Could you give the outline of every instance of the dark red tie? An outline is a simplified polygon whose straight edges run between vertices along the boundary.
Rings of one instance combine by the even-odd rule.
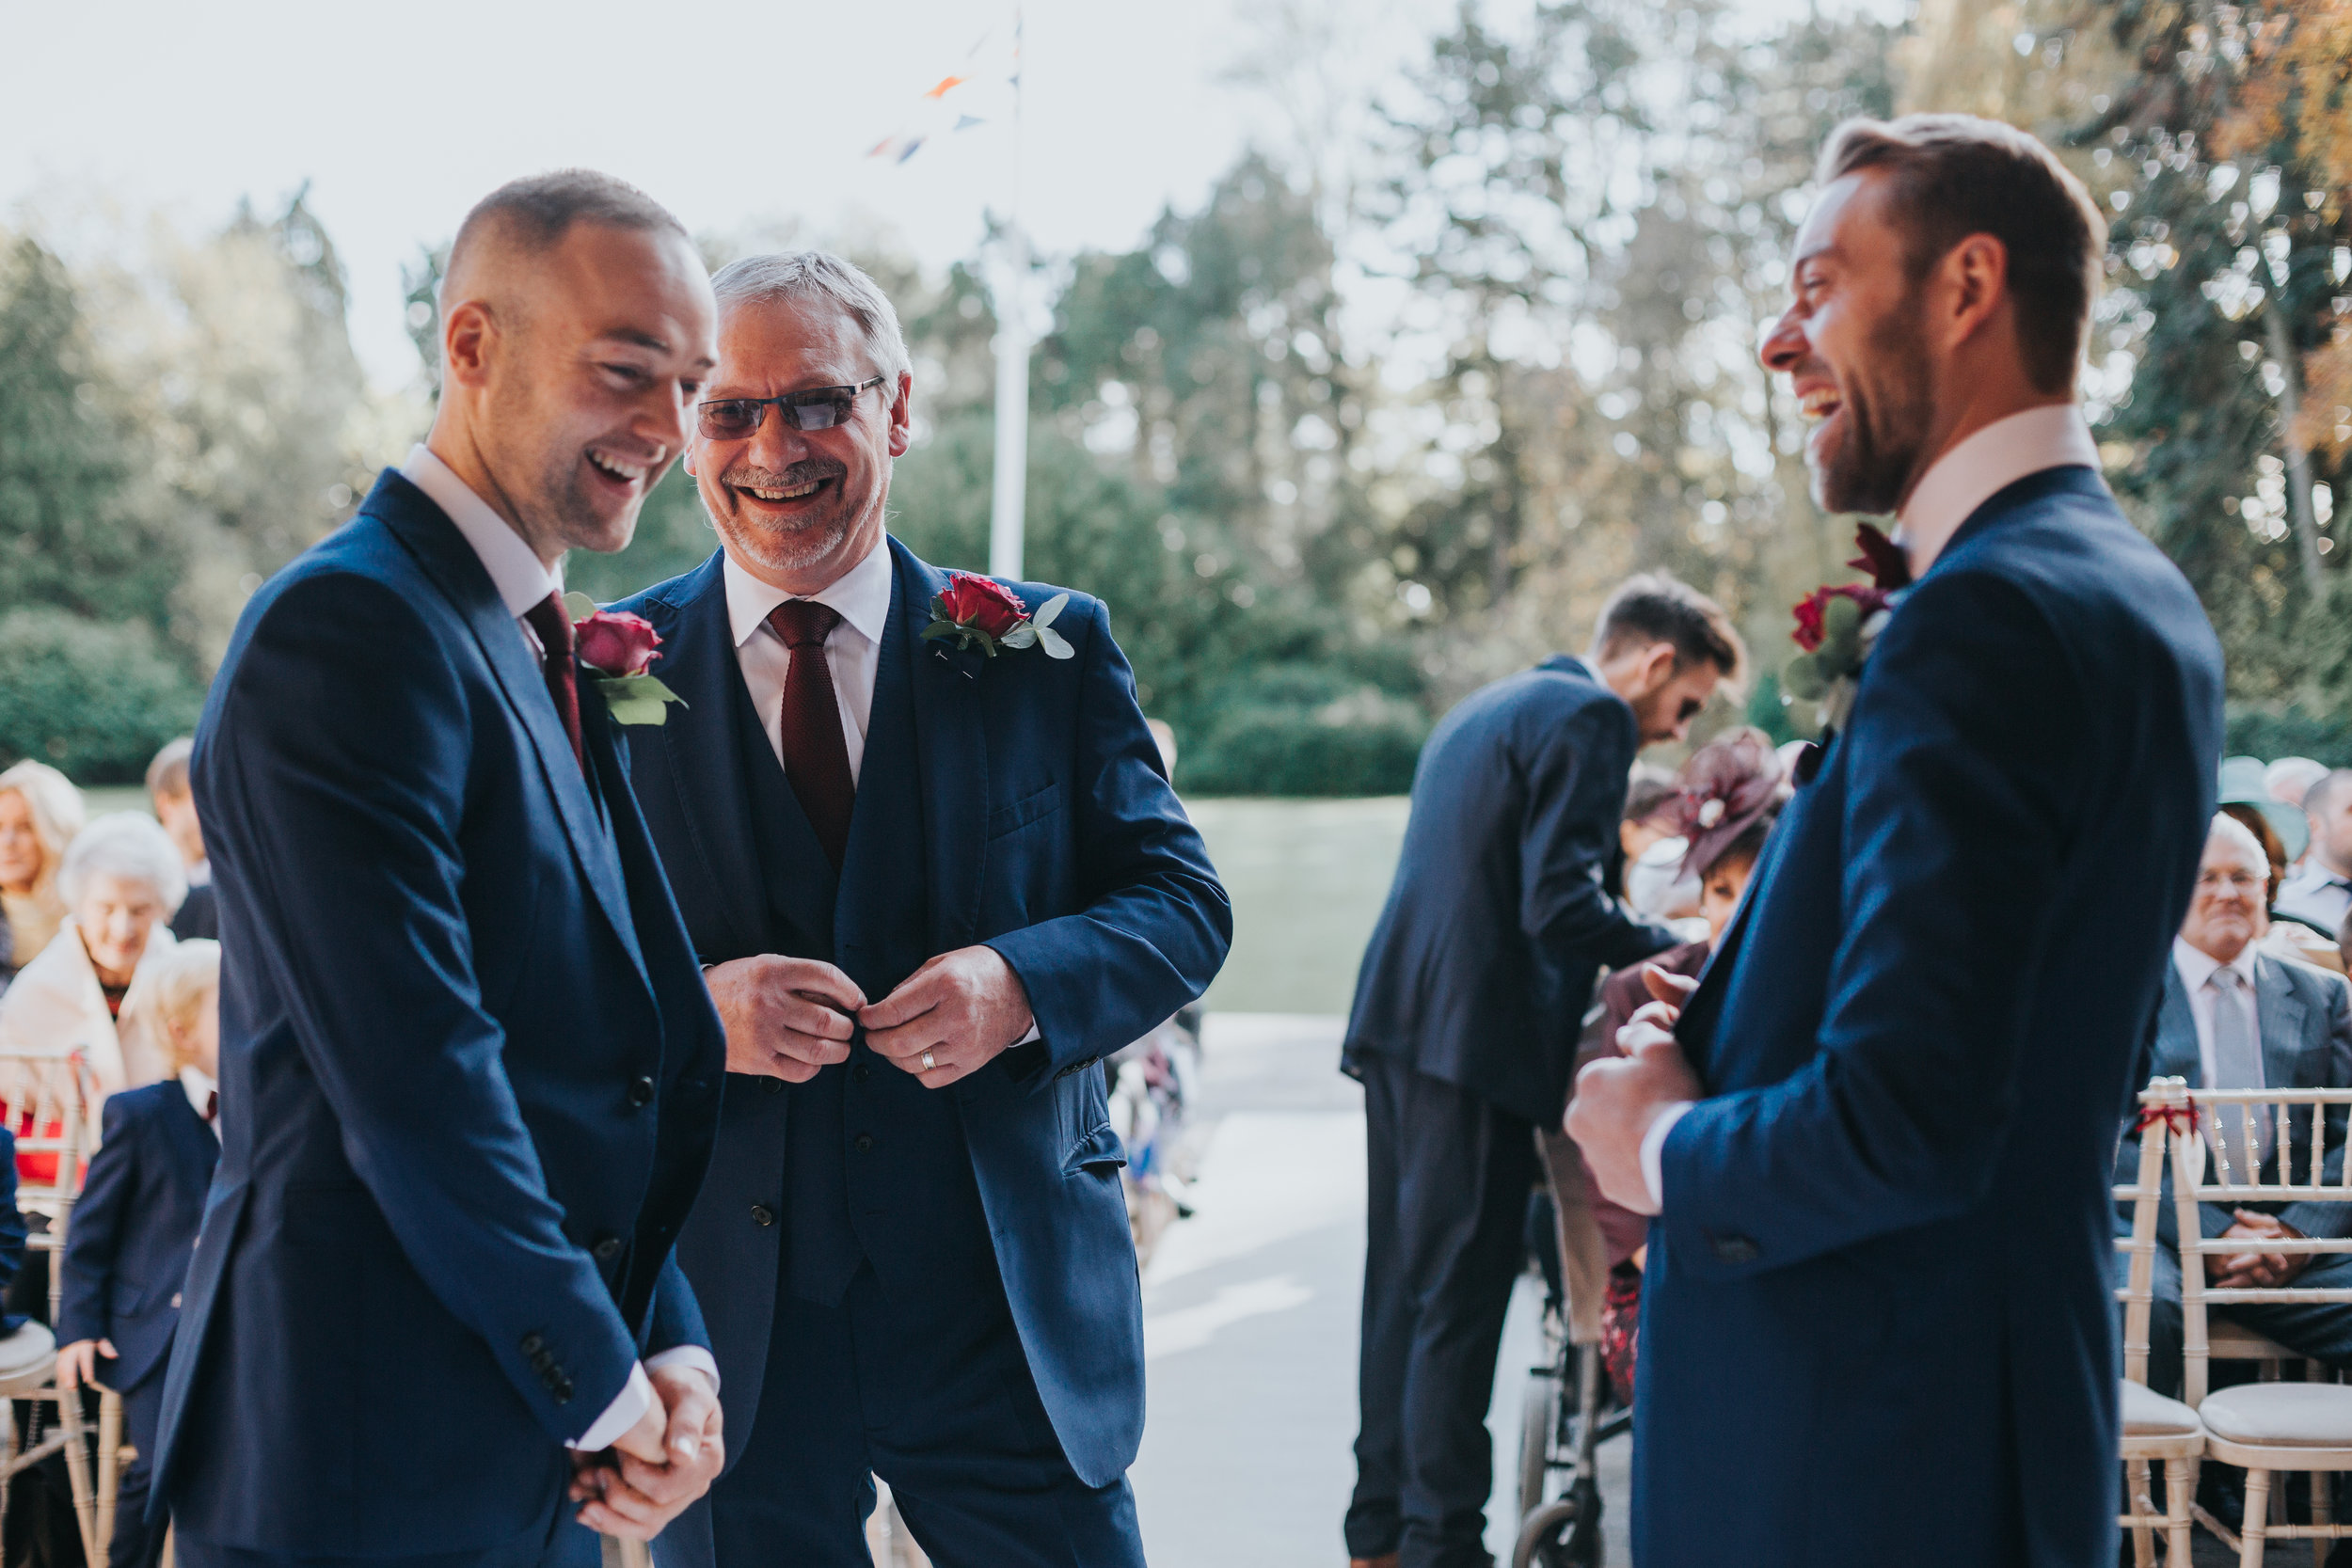
[[[837,610],[811,600],[787,600],[771,613],[768,623],[792,652],[782,699],[781,743],[785,769],[793,791],[836,873],[843,865],[854,795],[843,726],[824,642],[840,620]]]
[[[218,1102],[218,1095],[216,1090],[207,1092],[204,1118],[208,1123],[215,1121],[217,1117]]]
[[[537,635],[543,650],[543,672],[547,686],[583,775],[585,767],[579,709],[573,626],[560,594],[551,594],[548,599],[531,608],[523,617]]]

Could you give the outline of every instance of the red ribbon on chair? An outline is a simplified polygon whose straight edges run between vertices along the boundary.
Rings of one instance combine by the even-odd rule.
[[[2192,1096],[2188,1096],[2185,1104],[2144,1105],[2137,1115],[2132,1129],[2135,1134],[2161,1122],[2177,1135],[2185,1137],[2196,1132],[2198,1116]]]

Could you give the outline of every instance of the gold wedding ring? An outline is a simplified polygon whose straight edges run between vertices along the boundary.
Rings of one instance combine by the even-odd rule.
[[[935,1069],[937,1065],[932,1051],[925,1050],[919,1059],[923,1069],[927,1071]]]

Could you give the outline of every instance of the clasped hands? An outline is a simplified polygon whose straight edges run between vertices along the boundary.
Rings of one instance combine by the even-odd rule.
[[[605,1535],[648,1542],[713,1484],[724,1464],[721,1407],[709,1378],[700,1368],[673,1366],[648,1370],[658,1398],[632,1427],[605,1450],[572,1454],[574,1474],[569,1492],[581,1524]]]
[[[1644,968],[1643,978],[1654,1000],[1641,1007],[1616,1035],[1618,1056],[1592,1061],[1578,1074],[1565,1126],[1578,1146],[1605,1196],[1624,1208],[1645,1215],[1658,1212],[1641,1166],[1640,1150],[1654,1119],[1675,1103],[1697,1100],[1703,1092],[1672,1031],[1681,1008],[1697,983],[1650,965]]]
[[[842,970],[822,961],[767,954],[713,966],[705,976],[727,1034],[727,1070],[805,1083],[822,1067],[846,1060],[854,1030],[863,1026],[868,1048],[931,1088],[945,1086],[978,1069],[1028,1032],[1034,1021],[1025,985],[1007,960],[993,948],[977,944],[933,957],[882,1000],[870,1003]]]
[[[2311,1261],[2311,1255],[2252,1251],[2205,1257],[2205,1268],[2213,1288],[2272,1288],[2285,1285],[2298,1275]],[[2233,1212],[2233,1223],[2217,1239],[2300,1239],[2302,1234],[2269,1213],[2239,1208]]]

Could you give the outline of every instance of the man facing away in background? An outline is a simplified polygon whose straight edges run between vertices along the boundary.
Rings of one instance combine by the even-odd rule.
[[[1341,1067],[1364,1084],[1369,1155],[1369,1213],[1359,1373],[1359,1479],[1344,1525],[1347,1548],[1357,1565],[1484,1568],[1484,1510],[1492,1481],[1491,1444],[1485,1423],[1511,1285],[1520,1268],[1527,1201],[1539,1172],[1534,1130],[1556,1125],[1564,1106],[1581,1026],[1598,970],[1629,963],[1675,944],[1671,931],[1634,920],[1603,889],[1637,752],[1645,744],[1679,739],[1722,681],[1738,677],[1745,656],[1720,608],[1672,578],[1644,575],[1625,582],[1603,610],[1588,655],[1558,657],[1473,692],[1437,725],[1420,758],[1398,871],[1362,963]]]

